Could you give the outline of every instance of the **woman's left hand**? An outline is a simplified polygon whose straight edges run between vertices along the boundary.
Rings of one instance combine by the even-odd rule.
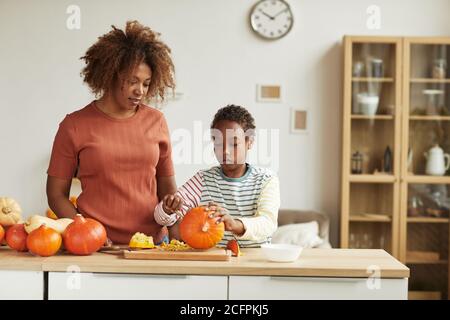
[[[209,212],[209,216],[212,218],[217,218],[216,223],[224,222],[226,232],[227,231],[230,231],[236,235],[240,235],[244,234],[245,230],[243,223],[240,220],[232,218],[227,209],[222,207],[218,204],[214,202],[210,202],[206,208]]]

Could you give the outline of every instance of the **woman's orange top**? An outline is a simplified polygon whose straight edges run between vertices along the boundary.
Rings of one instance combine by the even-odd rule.
[[[99,110],[94,101],[82,109],[67,115],[60,125],[54,141],[49,167],[47,173],[51,176],[63,179],[72,179],[75,175],[81,180],[82,192],[77,200],[78,211],[85,216],[98,220],[105,226],[109,238],[115,243],[128,243],[134,232],[142,232],[160,239],[162,227],[155,222],[153,214],[155,207],[159,201],[157,194],[157,177],[166,177],[174,175],[169,131],[164,116],[160,111],[144,105],[139,105],[136,113],[131,117],[124,119],[116,119]]]

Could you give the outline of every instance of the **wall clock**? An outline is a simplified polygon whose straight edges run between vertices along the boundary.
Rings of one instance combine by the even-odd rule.
[[[272,40],[279,39],[287,35],[292,28],[293,24],[293,13],[288,3],[283,0],[260,0],[252,7],[250,14],[250,21],[251,27],[255,33],[264,38]]]

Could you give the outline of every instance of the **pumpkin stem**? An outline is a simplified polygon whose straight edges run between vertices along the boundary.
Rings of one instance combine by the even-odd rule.
[[[12,209],[9,207],[4,207],[3,206],[2,211],[4,214],[8,214],[12,212]]]
[[[202,232],[207,232],[209,228],[209,223],[207,222],[203,225],[202,230]]]

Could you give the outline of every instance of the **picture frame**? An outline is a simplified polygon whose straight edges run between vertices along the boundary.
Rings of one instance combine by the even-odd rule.
[[[308,121],[308,110],[299,108],[291,108],[290,123],[290,129],[291,133],[300,134],[306,134],[309,132]]]
[[[282,102],[282,86],[278,84],[257,84],[256,93],[256,101],[259,102],[267,102],[278,103]]]

